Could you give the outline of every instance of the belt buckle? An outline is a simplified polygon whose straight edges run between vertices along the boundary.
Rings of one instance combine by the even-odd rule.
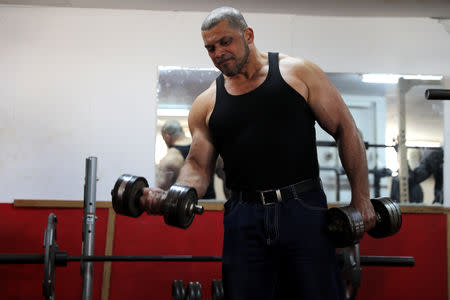
[[[261,198],[262,202],[263,205],[265,206],[270,205],[274,205],[276,202],[272,202],[266,203],[266,200],[264,196],[264,193],[271,192],[275,192],[277,198],[277,202],[279,202],[283,201],[282,200],[281,192],[280,189],[276,189],[274,190],[270,190],[258,191],[259,194]]]

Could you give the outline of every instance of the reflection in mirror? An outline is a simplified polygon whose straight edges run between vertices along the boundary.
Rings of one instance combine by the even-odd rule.
[[[189,151],[191,140],[187,119],[190,107],[197,96],[202,92],[207,89],[217,76],[218,72],[212,69],[191,69],[175,67],[159,67],[158,95],[157,118],[156,150],[155,153],[157,186],[164,189],[168,189],[175,181],[178,175],[180,169]],[[218,160],[216,174],[211,178],[211,182],[203,199],[214,199],[225,200],[228,191],[224,190],[223,173],[223,167],[220,160]]]
[[[424,95],[426,88],[440,88],[440,77],[403,79],[403,87],[398,84],[399,75],[390,75],[387,81],[382,74],[327,73],[328,77],[334,83],[351,112],[366,144],[371,197],[391,197],[397,201],[423,204],[442,203],[442,184],[443,104],[438,101],[426,101]],[[187,120],[190,107],[197,96],[209,87],[220,73],[214,69],[195,69],[176,67],[159,67],[157,122],[156,158],[158,185],[166,189],[165,185],[175,181],[180,167],[186,154],[183,149],[173,149],[189,145],[191,140]],[[324,189],[329,203],[337,202],[348,203],[351,199],[350,186],[343,170],[333,138],[324,131],[316,123],[317,152]],[[210,190],[210,196],[204,197],[224,200],[228,198],[229,192],[224,185],[223,162],[219,160]],[[172,137],[164,129],[164,125],[179,123],[179,135]],[[404,201],[405,193],[401,193],[401,186],[409,185],[406,201]],[[408,179],[403,183],[405,177],[401,167],[406,165]],[[401,138],[400,132],[404,132],[404,141]],[[170,132],[176,131],[173,127]]]

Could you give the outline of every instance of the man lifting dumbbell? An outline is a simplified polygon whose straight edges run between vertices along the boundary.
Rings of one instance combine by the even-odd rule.
[[[203,207],[197,205],[198,201],[197,193],[194,188],[189,187],[176,184],[172,185],[168,191],[164,191],[160,189],[153,189],[153,193],[158,194],[158,200],[151,203],[152,207],[147,207],[141,204],[141,198],[144,192],[149,185],[145,178],[126,174],[120,176],[111,192],[113,207],[116,213],[132,217],[137,217],[141,215],[144,210],[149,211],[153,214],[164,215],[164,219],[167,224],[175,227],[188,228],[193,221],[195,214],[203,214]]]
[[[351,205],[361,215],[364,230],[369,231],[375,224],[376,218],[369,196],[368,172],[364,145],[353,119],[337,90],[320,68],[307,60],[294,58],[283,54],[261,52],[255,47],[253,30],[247,25],[241,13],[234,8],[222,7],[211,12],[203,22],[201,30],[205,48],[214,64],[222,73],[211,86],[196,99],[191,108],[188,121],[192,137],[191,149],[177,180],[177,184],[194,188],[200,197],[204,194],[214,170],[216,159],[219,153],[224,161],[227,187],[232,190],[232,197],[225,203],[222,275],[226,299],[342,299],[343,295],[334,245],[325,234],[327,202],[321,184],[315,142],[315,121],[336,140],[341,160],[350,182],[352,194]],[[160,190],[144,188],[140,203],[147,213],[159,213],[164,201]]]

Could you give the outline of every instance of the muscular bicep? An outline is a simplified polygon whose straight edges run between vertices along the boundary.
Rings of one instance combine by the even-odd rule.
[[[202,132],[198,130],[194,130],[192,134],[193,139],[192,140],[191,149],[189,154],[186,160],[187,163],[194,164],[200,169],[205,171],[209,174],[212,174],[215,168],[215,163],[217,156],[215,149],[207,135]]]
[[[217,154],[214,147],[207,122],[207,117],[210,111],[208,98],[204,96],[196,99],[190,110],[188,122],[192,138],[192,142],[189,154],[186,160],[187,162],[196,164],[198,168],[205,170],[212,174],[215,168],[215,163],[217,158]]]

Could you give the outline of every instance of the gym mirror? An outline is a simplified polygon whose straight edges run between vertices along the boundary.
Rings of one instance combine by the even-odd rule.
[[[367,156],[371,197],[387,196],[400,201],[399,184],[399,171],[401,164],[398,143],[399,128],[404,126],[406,134],[406,154],[409,179],[409,194],[407,202],[422,204],[439,203],[442,199],[442,158],[443,132],[443,103],[438,101],[427,101],[424,96],[424,91],[428,88],[439,88],[441,84],[441,77],[435,76],[431,78],[416,77],[407,77],[408,89],[399,88],[399,75],[343,73],[326,73],[330,79],[338,89],[351,112],[367,146]],[[219,73],[217,69],[204,69],[161,66],[158,69],[159,76],[157,94],[157,132],[155,157],[157,176],[167,182],[174,181],[176,176],[173,172],[164,172],[159,166],[169,150],[161,130],[168,121],[176,120],[180,125],[184,134],[184,144],[188,145],[190,140],[187,118],[190,107],[195,98],[213,82]],[[318,156],[324,188],[329,202],[350,202],[350,187],[339,159],[337,148],[330,145],[333,139],[316,124],[316,136],[318,143]],[[224,186],[219,165],[212,185],[214,192],[212,199],[225,200],[228,192]],[[401,115],[405,116],[405,124],[401,124]],[[404,108],[400,105],[402,96],[405,104]]]

